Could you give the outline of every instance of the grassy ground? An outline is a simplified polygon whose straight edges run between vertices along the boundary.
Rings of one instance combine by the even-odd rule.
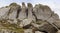
[[[2,27],[4,28],[0,27],[0,31],[2,29],[8,29],[13,31],[17,33],[24,33],[24,29],[23,28],[19,28],[16,24],[11,24],[5,21],[6,22],[0,22],[0,25],[4,26]]]

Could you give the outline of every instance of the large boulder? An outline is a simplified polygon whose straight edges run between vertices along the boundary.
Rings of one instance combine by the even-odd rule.
[[[20,8],[20,6],[16,4],[17,5],[13,5],[16,3],[12,3],[10,6],[9,15],[9,19],[16,19],[18,13],[17,13]]]
[[[43,33],[45,32],[35,31],[35,33]]]
[[[48,21],[38,21],[38,24],[37,22],[35,23],[31,23],[34,28],[39,31],[50,33],[56,33],[57,31],[57,29],[48,23],[46,22]]]
[[[45,20],[51,23],[55,22],[58,18],[59,20],[59,16],[51,10],[48,6],[39,4],[37,5],[35,5],[34,9],[33,7],[33,11],[35,15],[37,18],[38,19],[42,19],[44,21]]]
[[[19,26],[22,27],[29,25],[32,21],[29,19],[24,19],[24,20],[20,22]]]
[[[20,13],[19,11],[19,15],[18,19],[21,20],[25,20],[23,19],[27,18],[26,11],[27,9],[24,3],[22,3],[22,7]]]
[[[28,19],[30,19],[30,21],[36,21],[35,17],[32,12],[33,12],[33,7],[31,3],[28,3],[27,7],[28,5]]]
[[[8,13],[8,20],[9,18],[8,22],[12,23],[10,22],[17,24],[17,19],[19,15],[19,11],[21,10],[21,6],[15,3],[11,3],[13,4],[10,4],[9,8],[10,6],[10,9]]]
[[[45,5],[37,4],[39,5],[35,5],[34,9],[33,7],[33,12],[34,12],[38,20],[39,19],[46,20],[50,17],[52,12],[51,11],[49,7],[47,6],[43,6]]]
[[[26,14],[27,18],[26,19],[25,14],[23,15],[23,12],[26,13],[25,9],[26,11],[26,8],[24,8],[24,11],[21,11],[21,15],[20,14],[21,18],[20,19],[23,17],[25,17],[22,21],[20,24],[21,27],[23,27],[27,25],[29,25],[33,20],[35,22],[36,21],[35,17],[32,12],[33,12],[33,8],[32,4],[29,3],[27,4],[28,8],[27,6],[28,14],[27,16]],[[23,16],[21,16],[22,14]]]
[[[1,8],[0,11],[0,19],[7,19],[9,10],[10,10],[10,7],[6,8]]]
[[[43,31],[44,33],[56,33],[57,32],[57,29],[53,26],[51,24],[53,24],[60,29],[60,20],[59,20],[59,16],[51,10],[49,7],[45,5],[38,4],[33,7],[33,5],[30,3],[27,4],[27,8],[26,5],[24,4],[24,2],[22,3],[22,7],[19,5],[15,3],[10,4],[9,6],[6,6],[6,7],[0,8],[0,25],[1,25],[0,28],[1,30],[0,30],[0,33],[1,33],[1,31],[2,31],[2,33],[16,33],[16,31],[20,33],[20,31],[24,31],[24,33],[42,33]],[[1,29],[1,26],[6,27]],[[15,31],[15,32],[12,32],[9,29],[11,29],[12,31]],[[21,28],[24,28],[21,30]],[[2,30],[2,29],[5,29],[5,30]],[[6,29],[8,29],[7,31]],[[13,29],[13,28],[15,28]],[[50,24],[51,23],[51,24]],[[12,28],[11,28],[12,27]],[[15,30],[14,29],[15,29]],[[59,32],[59,31],[58,32]]]

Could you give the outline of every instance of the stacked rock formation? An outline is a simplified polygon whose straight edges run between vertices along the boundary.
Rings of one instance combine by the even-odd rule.
[[[22,6],[19,5],[15,3],[12,3],[7,7],[0,8],[0,33],[56,33],[57,32],[57,29],[53,26],[51,24],[54,24],[58,29],[60,28],[60,19],[59,19],[59,16],[51,10],[47,5],[37,4],[37,5],[35,5],[34,8],[33,5],[30,3],[27,4],[27,7],[23,1]],[[52,23],[50,24],[50,23]]]

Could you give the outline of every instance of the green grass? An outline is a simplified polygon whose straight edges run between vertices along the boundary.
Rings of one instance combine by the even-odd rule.
[[[4,28],[0,28],[0,30],[3,29],[8,29],[13,31],[17,33],[24,33],[24,29],[23,28],[19,28],[16,24],[11,24],[7,22],[0,22],[0,23],[3,27]]]

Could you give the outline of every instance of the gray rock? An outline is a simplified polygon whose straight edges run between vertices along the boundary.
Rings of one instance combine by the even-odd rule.
[[[33,33],[32,30],[33,29],[28,29],[24,30],[24,33]]]
[[[20,12],[19,15],[18,19],[21,20],[25,19],[27,17],[26,13],[26,9],[27,9],[24,3],[22,3],[22,7]]]
[[[17,10],[19,10],[15,8],[18,8],[14,6],[13,8],[12,6],[9,12],[9,19],[16,19],[17,14]]]
[[[20,6],[18,5],[14,6],[10,6],[9,14],[7,15],[10,17],[8,17],[11,22],[18,24],[16,23],[18,22],[16,22],[18,17],[18,13],[20,9]],[[12,20],[13,21],[11,21],[11,20]]]
[[[23,19],[25,20],[21,21],[19,26],[22,27],[23,27],[30,24],[32,21],[29,19]]]
[[[47,20],[51,16],[51,10],[47,10],[51,8],[48,8],[48,6],[44,6],[39,4],[39,5],[36,5],[33,9],[35,14],[36,15],[37,19]],[[46,9],[47,7],[48,9]]]
[[[35,33],[43,33],[45,32],[35,31]]]
[[[60,20],[57,20],[57,21],[52,24],[55,24],[59,29],[60,27]]]
[[[52,14],[52,16],[46,20],[49,21],[47,22],[53,23],[57,21],[58,19],[59,21],[59,16],[56,14]]]
[[[27,7],[28,5],[28,19],[30,19],[30,21],[36,21],[35,17],[32,12],[33,12],[33,8],[32,4],[28,3]]]
[[[34,14],[36,15],[37,19],[40,19],[44,21],[45,20],[51,23],[52,23],[59,19],[59,16],[55,13],[47,6],[46,6],[39,4],[40,5],[35,5],[35,7],[33,9]]]
[[[15,23],[16,24],[16,28],[15,25],[13,27],[15,27],[16,29],[18,28],[18,30],[20,30],[20,27],[23,28],[24,31],[24,33],[34,33],[35,32],[35,33],[43,33],[41,31],[44,31],[48,33],[56,33],[57,32],[57,29],[52,26],[52,25],[46,22],[49,22],[55,24],[58,28],[60,28],[60,20],[59,20],[59,16],[56,13],[52,12],[52,10],[47,6],[46,5],[41,5],[41,4],[39,4],[33,7],[32,4],[28,3],[26,8],[26,5],[24,3],[22,3],[22,7],[19,5],[15,3],[10,4],[10,6],[6,7],[6,8],[4,7],[4,8],[0,8],[0,24],[1,26],[0,27],[3,25],[3,27],[6,27],[7,28],[5,25],[3,25],[3,24],[6,24],[5,22],[7,22],[8,25],[7,26],[9,26],[10,24],[14,24]],[[9,30],[7,30],[6,29],[4,30],[4,28],[3,28],[3,30],[0,28],[1,30],[0,30],[0,33],[17,33]],[[24,27],[26,27],[26,26],[29,27],[25,29]],[[11,27],[9,27],[10,29]],[[2,22],[4,22],[2,23]],[[9,24],[8,23],[9,23]],[[1,25],[2,24],[2,25]],[[59,32],[59,31],[58,32]]]
[[[1,8],[0,11],[0,19],[7,19],[8,16],[7,16],[10,9],[10,7],[6,8]]]
[[[11,24],[17,24],[17,19],[13,19],[15,20],[6,20]]]
[[[21,27],[25,26],[29,24],[33,21],[36,21],[34,16],[32,12],[33,10],[32,4],[28,3],[28,17],[23,20],[22,21],[20,24]],[[24,16],[23,15],[23,17],[24,17]],[[21,19],[21,18],[20,17],[20,19]]]
[[[56,33],[57,32],[56,28],[55,28],[51,25],[49,23],[41,21],[43,22],[39,24],[35,23],[32,23],[33,28],[34,27],[39,31],[44,31],[48,33]]]

